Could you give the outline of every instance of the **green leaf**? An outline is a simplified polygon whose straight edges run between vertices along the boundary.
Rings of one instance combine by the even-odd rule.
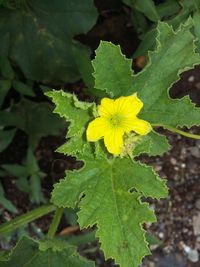
[[[41,190],[41,178],[45,176],[40,170],[35,157],[31,148],[29,146],[28,149],[26,159],[24,166],[16,164],[6,164],[2,165],[2,168],[11,174],[18,178],[16,182],[16,186],[22,191],[28,193],[30,198],[31,202],[37,203],[45,203],[45,199],[43,194]]]
[[[191,20],[188,20],[186,24],[181,26],[181,27],[176,33],[166,24],[160,23],[158,28],[159,32],[157,44],[157,49],[154,53],[150,53],[149,63],[144,70],[139,75],[135,76],[134,83],[132,87],[133,92],[138,92],[138,95],[144,103],[144,107],[142,111],[141,117],[151,123],[160,124],[164,124],[174,126],[185,126],[189,127],[200,124],[200,110],[193,105],[188,96],[177,100],[171,100],[168,94],[168,90],[174,82],[176,82],[179,78],[180,73],[186,70],[193,68],[194,65],[200,63],[200,56],[194,52],[194,36],[189,32],[192,25]]]
[[[3,126],[15,126],[21,128],[23,128],[24,124],[24,121],[22,117],[14,111],[12,112],[7,110],[3,110],[1,111],[0,109],[0,125]]]
[[[149,62],[143,71],[138,74],[131,77],[130,70],[131,61],[128,66],[127,61],[120,52],[118,47],[105,42],[102,42],[96,52],[96,57],[93,63],[95,70],[94,76],[97,80],[98,86],[99,89],[104,90],[112,97],[117,97],[121,95],[129,95],[137,92],[139,98],[143,101],[144,105],[140,117],[148,121],[152,124],[163,125],[169,125],[177,127],[185,126],[190,127],[194,125],[200,125],[200,109],[195,107],[194,105],[187,96],[181,99],[175,100],[170,98],[168,91],[172,84],[178,81],[182,72],[194,68],[192,67],[200,62],[199,54],[195,53],[194,38],[190,31],[193,24],[191,19],[190,19],[175,32],[173,30],[168,24],[160,22],[158,26],[157,48],[155,52],[149,53]],[[109,64],[109,59],[116,54],[116,50],[118,50],[118,55],[117,60],[113,61],[113,68],[103,70],[103,67]],[[129,79],[124,79],[124,73],[129,73]],[[120,89],[119,83],[124,84]],[[115,80],[111,78],[115,76]],[[110,82],[110,76],[112,82]]]
[[[200,12],[195,12],[194,17],[193,15],[194,23],[194,32],[197,38],[198,38],[197,41],[197,48],[199,53],[200,51]]]
[[[1,55],[0,56],[0,65],[1,73],[4,78],[10,79],[14,79],[15,74],[13,70],[9,60],[5,57]]]
[[[161,245],[161,242],[158,238],[151,234],[147,233],[146,232],[146,236],[147,242],[151,245]]]
[[[4,190],[2,185],[0,181],[0,203],[4,208],[13,213],[17,213],[18,212],[16,208],[12,203],[11,201],[6,198],[4,194]]]
[[[133,57],[134,59],[140,56],[145,55],[146,55],[148,51],[153,50],[155,45],[156,31],[156,29],[154,28],[150,30],[142,36],[142,40],[139,45],[135,52],[134,51]]]
[[[0,166],[8,173],[18,178],[16,181],[16,185],[19,190],[23,192],[28,193],[30,192],[30,187],[28,179],[29,174],[26,166],[24,166],[17,164],[4,164]]]
[[[1,36],[0,51],[0,70],[1,76],[5,78],[6,79],[13,79],[15,75],[15,74],[11,66],[9,59],[8,60],[9,46],[10,38],[9,33],[7,33],[3,36]]]
[[[143,13],[144,13],[145,16],[151,20],[151,21],[156,22],[159,20],[159,16],[157,12],[156,7],[153,1],[154,0],[123,0],[124,3],[130,6],[131,6],[131,8],[135,9]]]
[[[92,230],[94,231],[85,232],[80,235],[74,235],[68,238],[67,241],[68,242],[73,245],[77,245],[79,246],[85,244],[94,242],[96,240],[95,235],[96,231]]]
[[[54,112],[58,114],[66,120],[70,122],[70,127],[69,125],[68,131],[67,138],[71,138],[66,143],[58,149],[58,151],[65,154],[76,155],[83,152],[85,148],[89,146],[88,142],[86,142],[85,131],[86,127],[89,122],[93,117],[93,111],[94,105],[93,103],[89,103],[78,101],[75,95],[54,90],[45,94],[50,97],[56,106]]]
[[[13,175],[14,176],[19,178],[24,176],[28,176],[28,173],[26,167],[18,164],[4,164],[0,166],[9,173]]]
[[[137,156],[144,153],[148,154],[150,156],[154,156],[161,155],[170,149],[170,146],[165,136],[157,133],[158,132],[153,131],[151,132],[145,136],[141,136],[138,140],[135,147],[133,149],[133,156]]]
[[[5,261],[9,260],[9,252],[7,251],[0,251],[0,261]]]
[[[28,177],[22,177],[24,176],[20,177],[16,180],[16,185],[19,190],[28,194],[30,193],[30,184],[28,180]]]
[[[16,247],[12,250],[9,261],[0,262],[0,267],[9,267],[13,266],[20,267],[24,266],[31,267],[40,267],[38,266],[47,267],[51,266],[68,267],[94,267],[94,265],[91,261],[87,261],[77,254],[75,247],[72,246],[63,241],[56,240],[39,242],[34,240],[27,237],[24,237],[17,243]]]
[[[27,172],[28,175],[32,175],[40,171],[39,167],[37,163],[37,160],[32,149],[30,148],[32,147],[28,147],[27,154],[26,158],[25,165]]]
[[[8,92],[11,86],[11,82],[7,80],[0,80],[0,107],[1,107]]]
[[[41,138],[48,135],[58,135],[63,127],[64,126],[63,122],[57,115],[53,114],[52,113],[53,110],[51,105],[48,103],[44,102],[36,103],[31,101],[25,100],[22,102],[21,109],[21,114],[23,114],[24,120],[24,125],[22,129],[26,132],[29,137],[32,146],[35,147],[40,139]]]
[[[52,1],[50,5],[48,0],[30,0],[26,8],[19,8],[12,10],[0,8],[0,34],[2,39],[9,34],[9,57],[15,65],[19,66],[27,79],[45,81],[57,83],[70,82],[80,79],[84,66],[90,65],[90,53],[88,47],[80,44],[73,39],[76,35],[85,33],[90,30],[95,23],[97,18],[97,12],[92,0],[81,1],[77,0],[72,1],[68,0]],[[77,63],[77,55],[73,50],[78,48],[80,56],[82,53],[81,70],[80,72]],[[3,53],[0,46],[0,57]]]
[[[138,162],[133,162],[129,159],[125,159],[116,158],[112,160],[108,160],[104,158],[91,158],[85,159],[85,165],[81,170],[73,172],[68,172],[67,177],[55,185],[52,196],[52,200],[55,205],[65,207],[75,207],[76,203],[79,203],[80,211],[78,214],[80,227],[85,228],[96,224],[98,228],[97,235],[99,239],[106,258],[114,258],[118,264],[123,267],[135,267],[139,265],[141,258],[149,253],[146,241],[144,239],[144,231],[141,227],[142,223],[155,221],[154,213],[149,208],[147,203],[142,203],[140,199],[141,195],[148,197],[159,198],[167,196],[167,188],[164,180],[160,179],[154,172],[151,167],[148,167]],[[133,187],[137,192],[132,192]]]
[[[35,96],[34,92],[32,90],[32,88],[31,88],[25,84],[20,81],[14,80],[12,84],[16,91],[18,91],[20,94],[28,96]]]
[[[166,0],[162,3],[161,3],[158,5],[156,7],[157,12],[161,18],[166,18],[166,17],[168,18],[172,16],[172,15],[176,15],[179,11],[180,10],[180,6],[178,2],[179,1],[170,0]]]
[[[39,175],[37,174],[33,174],[32,176],[31,174],[30,181],[30,201],[33,203],[39,204],[40,203],[44,203],[46,202],[43,194],[41,190],[41,179]]]
[[[7,148],[10,143],[11,143],[16,132],[16,129],[12,129],[14,130],[10,130],[4,131],[0,130],[0,152],[1,152]]]
[[[130,90],[130,85],[133,83],[132,70],[131,71],[132,60],[126,58],[121,52],[120,47],[108,42],[101,41],[100,45],[96,52],[96,56],[92,63],[94,70],[93,74],[95,78],[95,89],[105,90],[111,97],[115,97],[124,95],[128,91]],[[112,62],[112,67],[111,69],[109,61]]]
[[[200,9],[200,0],[194,0],[194,5],[197,11],[199,11]]]
[[[91,75],[93,71],[92,65],[90,60],[88,60],[89,48],[87,52],[87,50],[82,44],[78,43],[74,43],[73,50],[74,57],[78,68],[82,78],[85,84],[89,89],[93,89],[94,87],[94,79],[92,75]]]

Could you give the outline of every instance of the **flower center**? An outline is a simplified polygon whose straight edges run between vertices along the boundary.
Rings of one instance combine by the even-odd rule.
[[[109,119],[109,121],[112,127],[116,127],[114,128],[122,126],[123,119],[121,115],[117,114],[113,114]]]

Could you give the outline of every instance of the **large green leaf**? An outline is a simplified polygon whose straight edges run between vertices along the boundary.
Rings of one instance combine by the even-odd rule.
[[[141,227],[142,223],[155,221],[155,217],[153,211],[149,209],[148,204],[141,202],[140,198],[141,194],[147,197],[159,198],[167,196],[167,189],[165,185],[165,181],[160,179],[149,166],[142,165],[138,162],[133,162],[129,159],[122,159],[118,158],[111,160],[105,159],[104,157],[94,158],[84,158],[85,165],[81,170],[68,173],[67,177],[55,185],[52,196],[52,202],[58,206],[69,207],[75,208],[76,203],[79,203],[80,211],[78,214],[80,227],[85,228],[96,224],[98,228],[97,233],[103,250],[105,254],[106,258],[114,258],[121,267],[129,267],[138,266],[143,256],[149,254],[149,250],[144,239],[144,231]],[[133,188],[138,192],[131,192]]]
[[[9,48],[10,46],[9,56],[12,60],[12,62],[18,65],[28,79],[55,82],[65,82],[74,81],[80,78],[80,74],[83,73],[84,65],[88,66],[90,52],[87,47],[74,40],[74,36],[82,33],[86,33],[94,24],[97,18],[97,13],[92,0],[81,1],[77,0],[72,1],[68,0],[52,1],[50,5],[48,0],[29,0],[26,8],[18,8],[14,10],[10,10],[5,8],[0,7],[0,32],[1,38],[9,34]],[[77,56],[82,56],[81,67],[81,71],[79,71],[79,67],[77,63]],[[3,53],[0,46],[0,55]]]
[[[189,69],[200,62],[200,58],[199,54],[195,53],[194,38],[190,31],[192,24],[192,20],[190,19],[175,32],[173,30],[168,24],[160,22],[158,26],[157,48],[155,52],[149,52],[149,62],[143,71],[136,75],[131,76],[130,71],[131,62],[124,58],[124,57],[119,50],[119,48],[109,43],[103,42],[97,50],[95,60],[93,61],[94,71],[95,69],[94,75],[96,80],[95,87],[98,89],[106,91],[111,97],[117,97],[121,95],[129,95],[135,92],[137,92],[140,99],[145,103],[140,116],[146,120],[153,124],[177,126],[185,126],[190,127],[194,125],[200,125],[200,109],[196,108],[189,98],[188,96],[178,100],[171,99],[168,93],[169,88],[179,79],[180,73]],[[112,62],[114,67],[109,69],[109,77],[108,74],[108,69],[103,70],[102,67],[108,65],[110,58],[115,58]],[[129,78],[124,80],[124,73],[129,74]],[[116,57],[115,56],[118,50],[118,56]],[[107,75],[107,80],[105,75]]]
[[[94,267],[93,263],[84,259],[80,256],[76,252],[74,247],[70,245],[63,241],[56,240],[39,242],[29,238],[23,237],[17,244],[11,253],[9,260],[5,260],[0,263],[0,267],[20,267],[24,266],[29,267],[58,267],[56,266],[63,267]]]

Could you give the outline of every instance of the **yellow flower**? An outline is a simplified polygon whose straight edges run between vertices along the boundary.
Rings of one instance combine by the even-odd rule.
[[[146,121],[137,118],[136,115],[139,113],[143,106],[143,102],[137,97],[137,94],[133,94],[133,95],[116,99],[103,98],[99,107],[98,106],[98,111],[99,117],[90,122],[88,126],[86,134],[88,139],[86,140],[94,142],[100,139],[104,138],[104,142],[106,147],[109,152],[115,155],[119,155],[122,151],[123,145],[123,138],[124,134],[133,131],[140,135],[145,135],[149,133],[152,129],[150,124]]]

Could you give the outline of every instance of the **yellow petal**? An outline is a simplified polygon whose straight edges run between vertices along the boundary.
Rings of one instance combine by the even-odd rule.
[[[106,120],[107,119],[101,118],[96,118],[96,119],[90,122],[89,124],[86,132],[87,140],[90,141],[94,142],[97,141],[103,137],[106,130],[107,130],[108,124]]]
[[[104,143],[106,147],[109,152],[115,155],[119,155],[121,153],[123,146],[123,136],[124,132],[123,131],[118,129],[114,129],[114,130],[107,131],[104,136]]]
[[[103,98],[101,101],[101,103],[98,110],[99,115],[103,117],[109,117],[113,114],[115,113],[115,104],[114,106],[115,101],[112,99],[107,98]]]
[[[139,113],[143,106],[143,102],[138,98],[136,93],[130,96],[125,97],[121,97],[115,100],[115,105],[118,113],[119,112],[127,117],[131,117],[135,116]]]
[[[147,121],[136,118],[135,118],[132,123],[132,130],[136,132],[137,134],[144,135],[148,134],[152,129],[151,124],[148,122]]]

